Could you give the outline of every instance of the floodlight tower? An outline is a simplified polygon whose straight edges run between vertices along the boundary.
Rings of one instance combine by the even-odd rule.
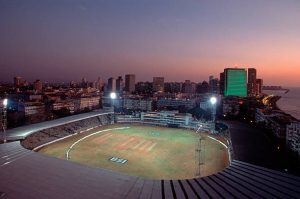
[[[110,95],[110,97],[112,101],[111,105],[112,103],[112,109],[114,113],[114,100],[115,100],[117,96],[115,92],[111,92]]]
[[[4,143],[8,140],[6,140],[6,136],[7,120],[7,108],[8,100],[6,97],[3,101],[2,117],[1,120],[3,132],[3,141]]]
[[[210,102],[212,106],[212,115],[213,129],[212,128],[213,132],[215,130],[215,126],[216,112],[217,98],[214,96],[213,95],[210,99]]]

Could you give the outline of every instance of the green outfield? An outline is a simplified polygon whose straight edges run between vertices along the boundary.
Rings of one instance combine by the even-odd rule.
[[[98,167],[131,175],[152,179],[185,179],[194,177],[198,167],[198,164],[196,151],[199,134],[189,130],[151,126],[135,125],[109,125],[86,132],[49,145],[39,150],[38,152],[59,158],[66,159],[66,153],[73,144],[73,148],[69,152],[69,160],[91,166]],[[203,139],[201,146],[202,146],[200,155],[204,164],[201,165],[201,176],[209,175],[217,172],[228,166],[228,156],[226,148],[214,140],[208,138],[206,134],[202,133],[201,135]],[[116,129],[114,128],[130,127],[125,129]]]

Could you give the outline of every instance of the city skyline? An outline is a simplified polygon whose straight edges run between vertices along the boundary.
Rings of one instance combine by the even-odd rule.
[[[38,79],[51,82],[56,81],[79,81],[83,76],[90,80],[96,80],[99,76],[105,79],[127,74],[136,74],[136,81],[151,81],[153,77],[164,76],[166,81],[183,81],[187,79],[197,82],[207,80],[211,74],[219,79],[219,75],[226,67],[256,68],[258,72],[258,78],[264,79],[264,85],[300,86],[299,53],[300,40],[298,36],[300,32],[300,3],[295,1],[253,1],[249,2],[229,1],[223,2],[203,1],[199,2],[193,1],[186,2],[180,1],[108,1],[50,1],[46,0],[41,2],[31,0],[26,2],[20,1],[0,1],[0,24],[2,28],[0,54],[1,81],[12,82],[13,77],[19,75],[31,81]]]

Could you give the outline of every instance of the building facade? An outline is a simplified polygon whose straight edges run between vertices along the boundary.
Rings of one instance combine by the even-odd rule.
[[[219,81],[218,79],[213,77],[214,76],[210,76],[209,79],[209,91],[210,93],[219,94],[220,91],[218,90],[220,89],[219,85]]]
[[[152,105],[153,101],[151,99],[135,98],[124,98],[123,101],[123,108],[133,110],[148,111],[152,111]]]
[[[295,122],[291,122],[291,124],[287,125],[286,132],[286,142],[290,149],[291,149],[296,152],[300,155],[300,121],[293,121]]]
[[[72,100],[74,104],[74,110],[75,112],[79,112],[85,110],[91,110],[98,107],[100,102],[100,96],[92,96],[90,97],[85,97],[75,98]]]
[[[135,75],[133,74],[129,74],[125,75],[125,91],[129,93],[131,93],[135,91]]]
[[[64,109],[68,110],[70,113],[74,113],[75,111],[75,106],[73,101],[69,100],[63,100],[65,101],[61,101],[55,102],[53,103],[51,109],[55,111],[61,110]]]
[[[256,79],[257,95],[258,94],[259,96],[262,92],[263,80],[261,79]]]
[[[43,84],[41,80],[36,80],[34,83],[34,90],[38,91],[42,91],[43,88]]]
[[[45,111],[45,105],[43,103],[39,102],[26,102],[25,101],[24,106],[25,117],[38,114],[43,114]]]
[[[124,88],[124,83],[122,77],[123,76],[119,76],[117,80],[116,81],[116,91],[120,93],[122,93],[122,92]]]
[[[225,78],[224,91],[224,96],[230,96],[247,97],[247,73],[246,69],[238,68],[226,68],[224,71]]]
[[[191,123],[193,119],[191,114],[187,113],[183,114],[177,112],[179,111],[162,111],[160,112],[154,112],[142,113],[141,116],[141,121],[157,123],[161,123],[167,125],[176,125],[180,127],[181,126],[189,126]]]
[[[164,77],[153,77],[153,92],[164,92]]]
[[[184,98],[178,99],[180,98],[175,99],[171,98],[160,98],[157,102],[157,107],[158,109],[169,108],[178,109],[179,107],[183,107],[189,110],[190,109],[194,108],[196,104],[196,100],[194,99],[188,99]]]
[[[115,78],[112,77],[108,79],[107,90],[109,92],[115,92],[116,90],[116,82]]]
[[[247,92],[249,97],[256,96],[258,94],[257,89],[257,84],[256,86],[257,80],[257,73],[255,68],[248,68],[248,75]]]
[[[18,76],[17,76],[15,77],[14,78],[14,86],[16,87],[20,87],[21,86],[23,82],[22,77]]]

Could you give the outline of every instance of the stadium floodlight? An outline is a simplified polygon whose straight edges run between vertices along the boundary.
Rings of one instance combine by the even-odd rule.
[[[213,96],[210,98],[210,101],[213,106],[214,105],[217,103],[217,98]]]
[[[115,92],[111,92],[113,93],[110,93],[110,98],[112,99],[116,99],[116,97],[117,97]]]
[[[6,99],[3,100],[3,105],[6,107],[8,103],[8,100]]]
[[[217,98],[214,96],[213,95],[210,99],[210,102],[212,106],[211,112],[212,110],[211,115],[212,113],[212,123],[213,121],[212,131],[215,132],[215,126],[216,112],[216,108]]]
[[[6,140],[6,135],[7,121],[6,114],[7,116],[7,112],[6,108],[7,109],[8,100],[6,97],[3,101],[3,104],[4,108],[2,110],[2,114],[1,112],[2,116],[2,120],[1,124],[2,122],[3,136],[3,142],[6,143],[7,139]]]

